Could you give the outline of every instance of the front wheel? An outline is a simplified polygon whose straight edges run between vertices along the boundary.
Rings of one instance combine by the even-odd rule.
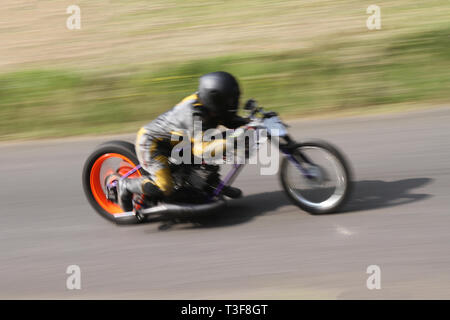
[[[297,206],[306,211],[313,214],[322,214],[336,212],[343,206],[348,199],[351,189],[351,174],[349,166],[342,153],[333,146],[324,142],[316,141],[312,142],[301,143],[294,146],[289,154],[283,159],[280,169],[280,177],[281,183],[287,195]]]

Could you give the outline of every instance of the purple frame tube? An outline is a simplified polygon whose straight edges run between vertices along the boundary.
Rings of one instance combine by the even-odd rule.
[[[212,197],[214,197],[218,196],[225,186],[236,177],[243,165],[241,164],[234,164],[232,169],[227,175],[224,180],[223,179],[215,190]]]
[[[138,165],[136,166],[128,172],[125,175],[121,176],[120,180],[126,179],[128,177],[134,173],[141,168],[141,165]],[[117,179],[107,186],[109,187],[113,187],[117,185]]]

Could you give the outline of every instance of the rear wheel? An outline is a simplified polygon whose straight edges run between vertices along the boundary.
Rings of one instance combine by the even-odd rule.
[[[86,161],[83,169],[82,178],[83,188],[86,196],[89,202],[96,211],[103,217],[111,221],[123,223],[137,223],[138,221],[135,216],[128,216],[118,219],[114,216],[123,212],[118,204],[107,199],[106,180],[113,174],[117,173],[122,176],[127,173],[139,163],[135,153],[134,145],[128,142],[122,141],[111,141],[102,144],[90,155]],[[144,174],[144,170],[140,169],[127,178],[137,178]]]
[[[348,165],[342,153],[328,143],[322,142],[308,142],[296,145],[293,150],[291,155],[283,159],[280,170],[280,177],[282,185],[287,195],[297,206],[306,211],[313,214],[320,214],[336,212],[344,205],[350,195],[351,187],[351,173]]]

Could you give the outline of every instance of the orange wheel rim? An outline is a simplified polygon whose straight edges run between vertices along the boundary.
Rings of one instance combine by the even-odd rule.
[[[116,171],[122,176],[136,166],[131,160],[124,156],[120,154],[116,153],[107,153],[98,158],[94,163],[90,172],[90,185],[91,191],[95,199],[100,206],[106,211],[111,214],[119,213],[123,212],[120,206],[115,203],[110,201],[107,199],[102,187],[103,183],[100,179],[100,174],[102,167],[103,163],[108,159],[114,158],[118,158],[122,160],[130,166],[120,166]],[[141,176],[139,170],[134,173],[127,178],[136,178]]]

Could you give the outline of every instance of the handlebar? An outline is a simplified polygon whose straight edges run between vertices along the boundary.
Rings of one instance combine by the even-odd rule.
[[[250,120],[255,118],[256,114],[260,113],[262,115],[262,119],[266,119],[279,116],[277,112],[271,111],[265,112],[263,108],[258,106],[256,101],[253,99],[249,99],[246,103],[244,107],[245,110],[247,110],[251,111],[248,117]],[[280,120],[280,121],[285,127],[289,127],[289,126]]]

